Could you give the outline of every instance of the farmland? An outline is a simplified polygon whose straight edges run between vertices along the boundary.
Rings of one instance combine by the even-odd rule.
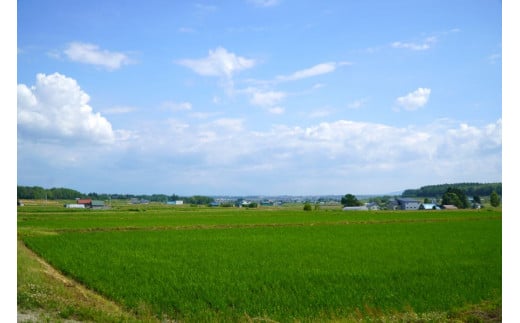
[[[502,277],[501,212],[493,210],[470,211],[428,211],[346,212],[330,209],[306,212],[299,208],[261,208],[257,209],[168,207],[150,205],[137,208],[125,207],[96,211],[33,206],[18,208],[18,237],[24,244],[62,273],[119,305],[129,313],[150,313],[151,317],[193,322],[208,321],[236,322],[256,320],[287,322],[352,320],[411,316],[445,321],[467,308],[490,303],[500,306]]]

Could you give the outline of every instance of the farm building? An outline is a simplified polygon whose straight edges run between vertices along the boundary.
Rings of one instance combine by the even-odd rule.
[[[92,200],[90,199],[77,199],[76,202],[76,204],[79,204],[84,205],[85,208],[90,208],[92,205]]]
[[[167,201],[167,205],[183,205],[183,200],[177,200],[175,201]]]
[[[104,208],[105,206],[105,205],[104,201],[98,200],[92,200],[91,203],[91,208]]]
[[[106,207],[104,201],[98,200],[93,200],[89,198],[90,199],[78,199],[76,200],[76,204],[66,204],[65,207],[72,208],[94,208],[94,209],[98,208],[102,208]]]
[[[84,209],[85,207],[85,205],[83,204],[65,204],[64,207],[67,208],[79,208]]]
[[[421,203],[419,207],[420,210],[439,210],[442,208],[438,205],[433,203]]]
[[[414,199],[410,198],[398,198],[396,199],[398,204],[397,208],[403,210],[418,210],[420,205],[420,202]]]
[[[345,211],[366,211],[370,209],[368,207],[364,205],[365,206],[348,206],[343,208],[342,210]]]

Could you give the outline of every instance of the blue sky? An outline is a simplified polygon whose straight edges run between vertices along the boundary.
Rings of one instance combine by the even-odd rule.
[[[149,194],[156,193],[185,195],[316,194],[383,194],[433,184],[464,182],[502,182],[502,2],[493,0],[417,1],[310,1],[279,0],[189,1],[19,1],[17,7],[17,185],[72,188],[81,192]]]

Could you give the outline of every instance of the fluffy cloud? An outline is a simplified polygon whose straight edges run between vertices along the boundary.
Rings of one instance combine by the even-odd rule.
[[[43,140],[47,139],[58,140],[68,139],[90,141],[98,143],[109,143],[114,141],[115,135],[110,123],[98,113],[94,113],[92,108],[88,104],[90,98],[79,86],[75,80],[58,73],[49,75],[41,74],[36,75],[36,85],[29,87],[24,84],[18,84],[18,111],[17,115],[19,134],[33,140]]]
[[[68,47],[63,51],[70,60],[77,62],[101,66],[109,70],[113,70],[118,69],[124,65],[131,64],[132,60],[125,54],[117,52],[112,52],[105,50],[101,50],[97,45],[93,44],[77,42],[73,42],[68,45]]]
[[[250,165],[270,163],[272,169],[282,170],[285,165],[305,169],[347,166],[363,168],[399,169],[405,164],[413,164],[420,169],[422,164],[432,165],[464,160],[469,164],[479,163],[486,154],[500,158],[502,129],[502,120],[481,127],[438,121],[420,128],[401,128],[382,124],[344,120],[325,122],[306,127],[277,125],[264,131],[252,131],[247,129],[243,119],[221,118],[211,122],[189,126],[183,123],[182,132],[176,126],[175,135],[180,137],[183,141],[176,141],[173,147],[155,147],[161,151],[168,151],[177,156],[187,152],[200,156],[199,160],[213,159],[219,150],[228,148],[232,151],[226,160],[235,162],[229,165],[240,169],[242,161],[247,160]],[[146,136],[150,142],[158,142],[157,138],[168,136],[168,132],[158,129],[156,134],[151,133]],[[203,167],[213,167],[209,164]],[[310,166],[315,161],[316,165]],[[149,144],[144,146],[153,147]]]
[[[418,88],[418,89],[404,96],[397,98],[396,103],[401,107],[408,111],[412,111],[424,106],[428,102],[431,91],[431,89],[427,88]]]
[[[180,60],[176,63],[189,68],[192,69],[195,73],[206,76],[217,76],[230,78],[234,73],[253,67],[257,63],[252,59],[248,59],[227,51],[226,48],[218,47],[214,50],[210,50],[207,57],[199,59],[186,59]]]

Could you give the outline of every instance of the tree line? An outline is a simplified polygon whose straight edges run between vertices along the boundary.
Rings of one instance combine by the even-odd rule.
[[[182,200],[187,204],[193,204],[200,205],[209,204],[215,200],[211,197],[197,195],[189,197],[182,197],[175,194],[170,195],[162,194],[153,194],[149,195],[145,194],[138,195],[132,194],[109,194],[103,193],[101,194],[93,192],[85,194],[73,189],[63,188],[52,188],[48,189],[38,186],[17,186],[17,197],[18,199],[63,200],[73,200],[77,198],[90,198],[96,200],[126,200],[134,198],[142,200],[147,200],[153,202],[164,202],[169,201]]]
[[[502,195],[502,183],[457,183],[455,184],[448,184],[432,185],[424,186],[418,189],[409,189],[405,190],[402,194],[403,197],[422,197],[441,198],[446,192],[449,188],[461,190],[466,196],[490,196],[492,192],[496,192],[498,195]]]

